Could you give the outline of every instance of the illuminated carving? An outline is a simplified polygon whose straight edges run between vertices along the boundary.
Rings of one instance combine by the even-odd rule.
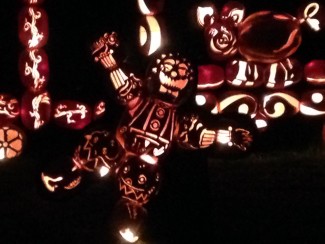
[[[94,119],[97,119],[103,116],[106,110],[106,105],[104,101],[100,101],[93,107],[95,107],[94,112]]]
[[[118,174],[119,184],[119,188],[122,198],[138,204],[146,204],[152,195],[157,193],[160,182],[160,176],[158,166],[154,164],[147,163],[136,157],[130,157],[125,160],[119,170]]]
[[[33,4],[37,5],[35,4],[39,4],[43,3],[44,0],[23,0],[24,3],[33,5]]]
[[[37,95],[27,92],[23,97],[22,101],[22,105],[21,114],[22,121],[27,128],[32,129],[38,129],[45,125],[50,119],[51,115],[51,101],[49,96],[47,92],[42,93]]]
[[[151,55],[157,51],[161,46],[163,41],[165,41],[166,37],[163,38],[163,31],[161,23],[156,17],[152,16],[144,16],[141,20],[139,28],[139,41],[142,53],[147,56]]]
[[[40,92],[44,90],[47,84],[49,73],[49,68],[48,59],[46,54],[43,50],[39,49],[35,49],[31,50],[27,50],[21,54],[19,64],[19,68],[21,80],[24,85],[31,91],[36,92]]]
[[[301,64],[296,60],[292,60],[294,59],[287,58],[287,59],[280,61],[282,62],[274,63],[272,64],[267,67],[265,74],[267,81],[266,87],[269,88],[273,88],[282,89],[287,88],[287,87],[297,83],[302,80],[303,74],[303,70]]]
[[[322,13],[321,14],[320,8],[321,8],[319,4],[315,2],[308,4],[306,8],[303,11],[300,21],[300,23],[307,23],[314,31],[318,31],[321,29],[321,25],[320,21]],[[316,18],[313,18],[314,17]]]
[[[219,112],[217,101],[217,99],[215,95],[213,93],[209,92],[198,92],[200,93],[196,93],[195,100],[197,105],[206,109],[212,113],[216,113],[215,114]],[[211,111],[215,109],[217,110],[214,112]]]
[[[130,228],[124,228],[126,229],[121,229],[119,232],[120,234],[127,242],[132,243],[136,242],[139,238],[139,236],[133,232]]]
[[[250,88],[254,88],[262,85],[264,81],[264,66],[260,64],[249,62],[242,60],[233,60],[229,62],[228,61],[226,68],[226,78],[227,82],[233,86],[237,87]]]
[[[300,106],[300,113],[301,113],[308,116],[321,116],[325,115],[325,90],[323,89],[318,89],[320,90],[315,90],[304,92],[302,95]]]
[[[218,100],[219,108],[219,113],[236,113],[240,114],[249,115],[250,117],[254,117],[256,115],[258,107],[258,103],[256,98],[250,94],[241,92],[237,92],[234,91],[230,92],[226,92],[221,95]]]
[[[91,117],[92,115],[90,107],[86,104],[75,101],[71,101],[65,100],[66,101],[61,101],[55,106],[54,113],[54,117],[56,120],[56,122],[62,126],[73,129],[81,129],[83,128],[91,122]]]
[[[233,56],[237,53],[237,44],[236,27],[242,20],[244,16],[244,9],[243,5],[237,2],[231,2],[224,5],[223,10],[222,8],[220,19],[213,6],[207,7],[198,7],[197,12],[197,18],[200,25],[204,24],[203,25],[204,29],[204,34],[208,50],[208,52],[212,59],[219,60],[223,60],[229,58]]]
[[[198,81],[197,88],[200,90],[210,89],[214,89],[219,87],[224,83],[225,77],[224,71],[223,68],[217,65],[211,64],[207,64],[209,65],[202,65],[198,66]]]
[[[306,81],[311,84],[316,85],[321,85],[325,84],[325,60],[313,60],[311,61],[305,65],[304,69],[304,73]]]
[[[14,98],[9,95],[5,94],[0,94],[0,124],[7,122],[10,120],[12,120],[18,117],[20,113],[20,107],[17,99]]]
[[[142,14],[145,15],[154,15],[162,11],[163,6],[164,4],[164,0],[137,0],[139,9]]]
[[[294,94],[291,93],[277,92],[276,93],[272,93],[268,95],[265,95],[263,101],[263,111],[265,115],[269,118],[278,118],[284,116],[288,116],[293,115],[299,112],[299,107],[300,103],[299,101]]]
[[[4,126],[0,127],[0,161],[12,158],[17,157],[21,154],[23,149],[23,145],[25,140],[24,136],[22,132],[18,127],[14,127],[13,125],[7,125],[9,126]]]
[[[206,22],[210,22],[212,24],[211,22],[215,21],[214,20],[212,17],[216,14],[217,14],[216,10],[215,10],[214,6],[208,6],[204,7],[200,6],[197,9],[197,14],[196,12],[197,17],[197,21],[200,26],[204,27],[204,25],[209,24]]]
[[[81,182],[82,178],[77,172],[76,170],[69,175],[61,176],[51,175],[50,173],[44,172],[41,173],[41,179],[45,187],[48,191],[53,193],[56,192],[75,189]]]
[[[116,33],[104,34],[93,46],[93,53],[95,61],[99,62],[108,70],[111,81],[119,99],[127,108],[126,114],[122,118],[116,132],[116,138],[122,149],[122,160],[117,162],[118,176],[122,198],[141,205],[145,204],[156,190],[158,170],[160,159],[167,155],[174,140],[182,147],[192,149],[206,148],[218,142],[216,138],[218,128],[208,129],[196,114],[178,116],[176,108],[186,100],[196,86],[194,80],[195,74],[190,62],[178,54],[170,53],[160,55],[149,67],[146,82],[148,86],[150,97],[143,96],[142,89],[144,81],[136,78],[134,74],[128,74],[122,70],[114,55],[118,42]],[[229,144],[241,150],[246,150],[249,132],[243,133],[235,127],[230,133]],[[85,167],[81,162],[79,168]],[[84,156],[80,158],[88,158]]]
[[[272,63],[277,62],[289,56],[295,52],[299,46],[301,42],[300,23],[296,18],[288,14],[282,14],[269,11],[259,11],[247,17],[238,28],[238,32],[239,52],[249,61],[268,63]],[[278,36],[282,38],[269,38],[269,36]]]
[[[32,101],[32,106],[33,110],[34,111],[30,112],[30,116],[35,119],[34,122],[34,128],[37,129],[41,127],[44,123],[45,121],[41,118],[40,109],[40,104],[44,103],[46,104],[50,104],[50,100],[47,94],[43,94],[36,96]]]
[[[121,148],[114,135],[108,132],[103,130],[104,131],[94,131],[90,133],[85,135],[83,140],[81,144],[76,149],[73,157],[73,161],[78,168],[83,169],[90,172],[96,172],[102,177],[106,175],[115,170],[114,168],[117,164],[120,159],[121,153]]]
[[[38,7],[28,7],[24,8],[20,14],[19,23],[19,37],[22,44],[29,48],[39,48],[43,46],[47,43],[48,35],[48,21],[46,12],[42,9]]]

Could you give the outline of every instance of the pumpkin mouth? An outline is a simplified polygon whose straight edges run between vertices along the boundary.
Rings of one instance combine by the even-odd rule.
[[[143,189],[135,187],[127,183],[127,182],[124,178],[120,178],[119,185],[120,191],[124,192],[123,193],[123,198],[140,203],[144,204],[148,202],[149,196],[154,192],[155,188],[156,187],[152,187],[148,190]]]
[[[41,178],[47,190],[51,191],[49,192],[54,192],[63,184],[64,178],[60,176],[55,178],[53,178],[42,173]],[[67,190],[71,190],[75,188],[80,184],[81,180],[81,176],[78,177],[70,182],[69,184],[63,186],[63,188]]]

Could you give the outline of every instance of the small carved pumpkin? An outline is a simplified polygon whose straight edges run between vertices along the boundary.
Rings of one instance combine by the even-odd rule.
[[[19,156],[22,152],[25,139],[25,138],[20,128],[16,127],[12,125],[8,125],[0,127],[0,160],[4,160],[12,158]]]

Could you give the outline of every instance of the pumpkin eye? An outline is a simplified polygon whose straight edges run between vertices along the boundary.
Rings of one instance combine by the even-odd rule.
[[[128,185],[132,186],[132,180],[130,178],[126,178],[128,179],[125,179],[125,183]]]
[[[123,173],[126,174],[130,171],[130,167],[129,166],[125,166],[123,169]]]
[[[141,184],[145,184],[147,180],[146,176],[142,174],[142,176],[141,174],[138,178],[138,183]]]

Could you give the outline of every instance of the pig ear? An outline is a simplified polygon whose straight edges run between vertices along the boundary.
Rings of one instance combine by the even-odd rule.
[[[197,9],[196,13],[197,17],[197,21],[200,26],[205,27],[210,25],[214,23],[218,18],[218,13],[216,8],[211,4],[212,5],[202,6],[198,6]]]
[[[221,16],[220,17],[221,21],[224,21],[230,24],[231,25],[236,26],[243,21],[245,13],[245,9],[244,5],[240,3],[235,1],[233,1],[226,3],[223,7],[221,12]]]

